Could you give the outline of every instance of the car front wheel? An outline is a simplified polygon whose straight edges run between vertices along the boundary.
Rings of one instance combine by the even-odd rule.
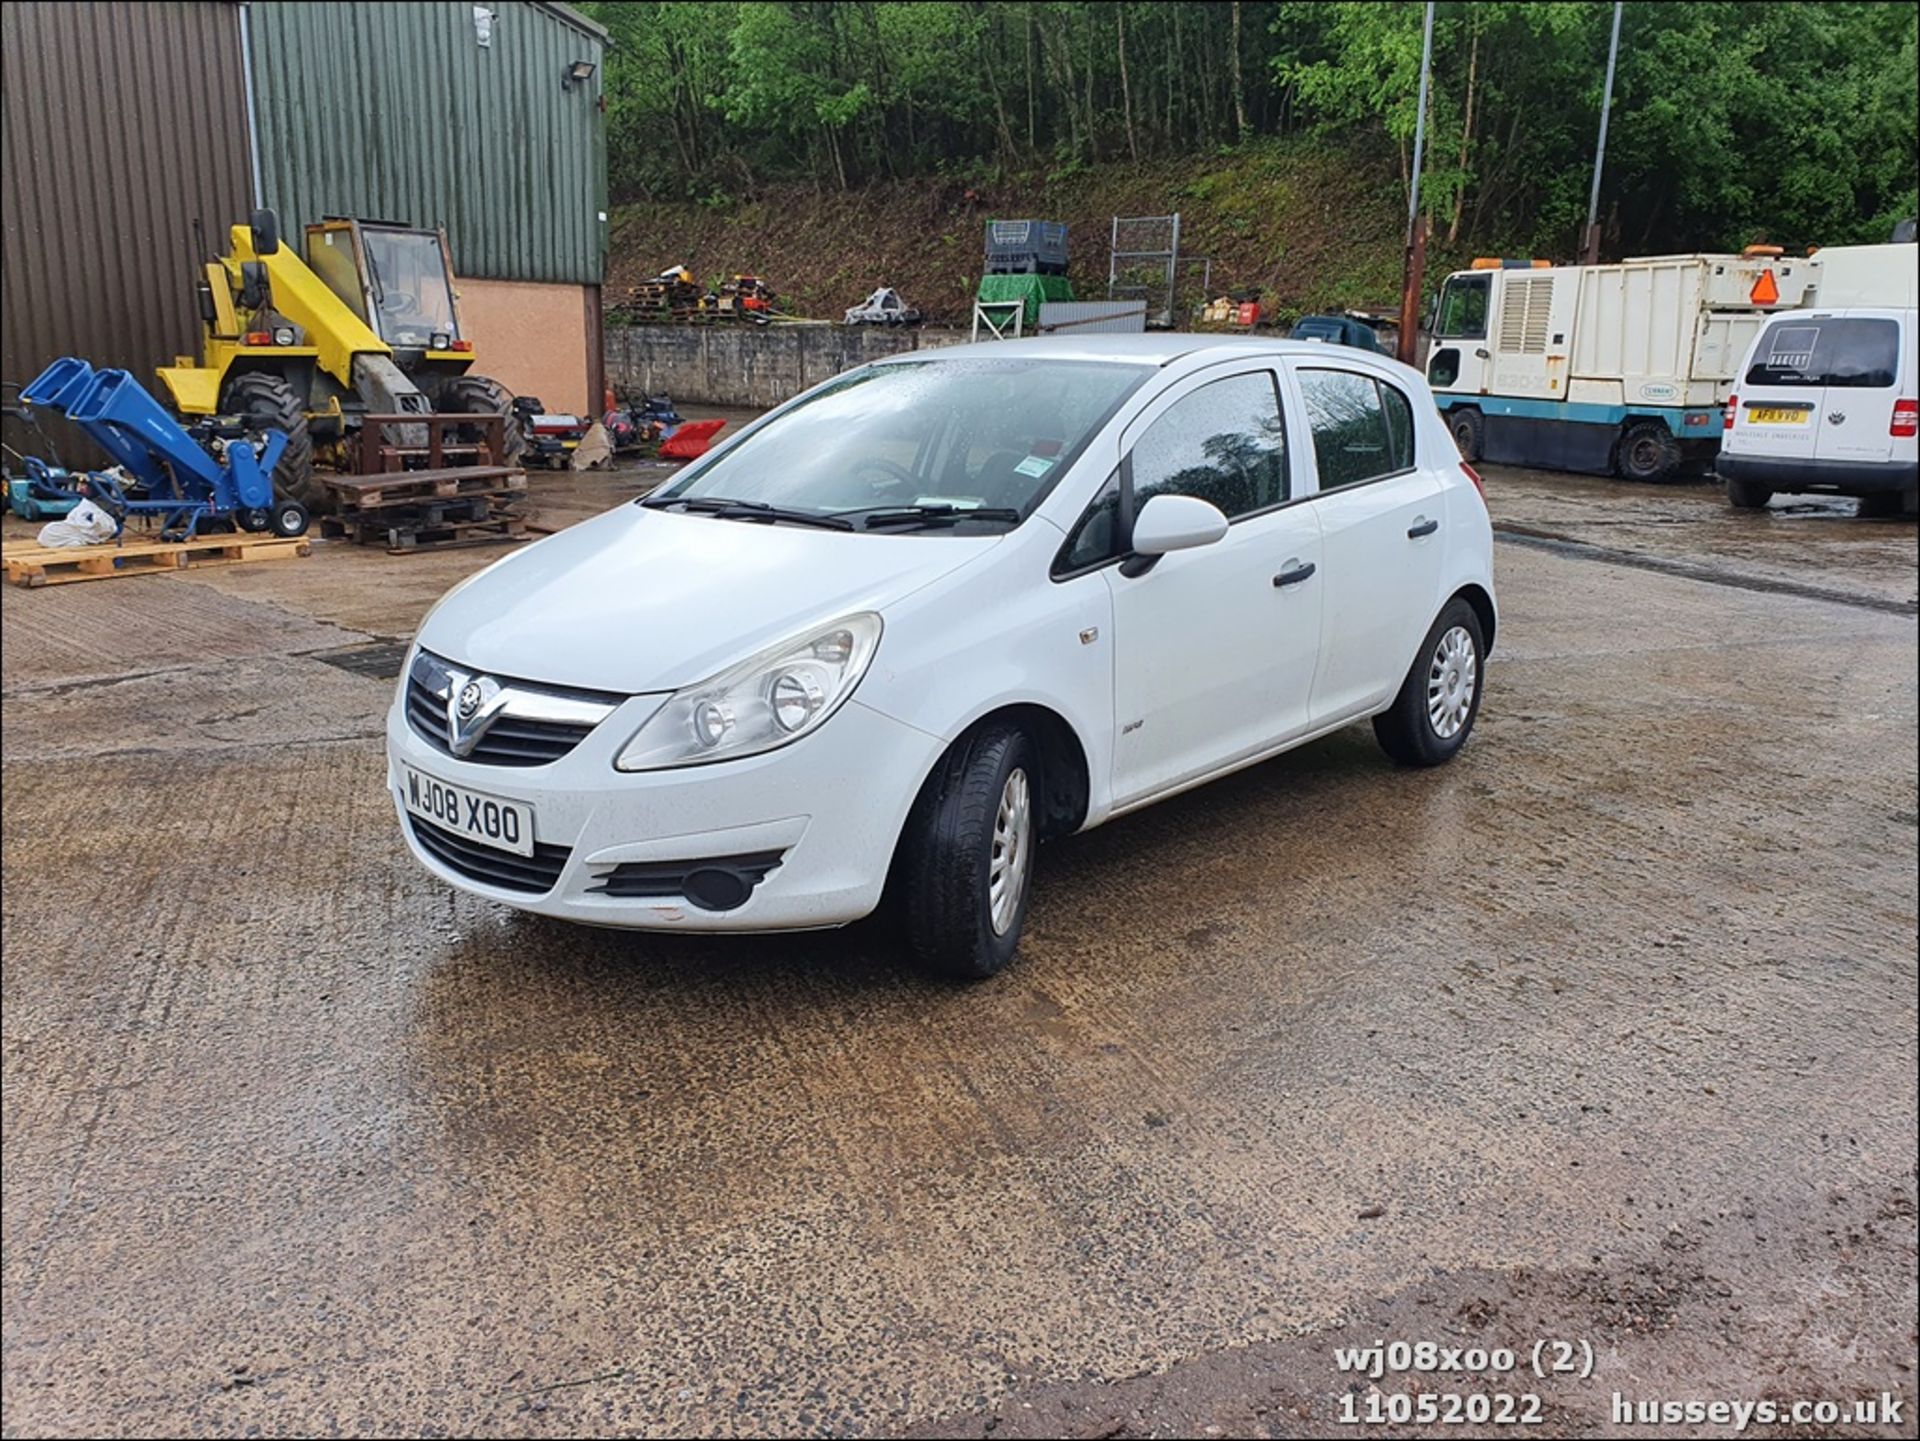
[[[1431,628],[1391,707],[1373,719],[1377,739],[1389,756],[1402,765],[1428,767],[1448,762],[1464,744],[1476,721],[1485,675],[1485,642],[1479,618],[1467,601],[1456,599],[1449,602]]]
[[[908,942],[916,957],[933,971],[955,979],[981,979],[999,972],[1014,955],[1026,915],[1039,825],[1036,806],[1040,793],[1034,748],[1024,732],[1013,725],[989,724],[957,743],[942,760],[918,797],[904,832],[899,877],[900,899]]]

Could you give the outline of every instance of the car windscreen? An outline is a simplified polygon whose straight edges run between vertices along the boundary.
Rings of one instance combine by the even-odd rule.
[[[727,500],[855,520],[901,509],[1014,512],[1023,520],[1152,367],[1137,364],[1008,357],[916,360],[875,365],[849,373],[742,435],[734,444],[647,499],[648,505]]]
[[[1898,367],[1899,327],[1893,319],[1817,317],[1776,320],[1762,333],[1744,382],[1748,386],[1801,386],[1885,389],[1895,385]]]

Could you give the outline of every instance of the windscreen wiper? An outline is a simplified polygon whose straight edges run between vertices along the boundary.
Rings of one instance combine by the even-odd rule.
[[[869,529],[946,524],[955,524],[966,521],[984,521],[1017,524],[1025,518],[1020,510],[1004,507],[971,507],[942,503],[931,503],[861,511],[841,512],[837,514],[862,516],[864,528]]]
[[[642,502],[644,507],[665,509],[676,508],[686,512],[712,515],[717,518],[758,521],[765,523],[793,523],[846,531],[854,528],[851,522],[833,515],[775,507],[763,502],[718,497],[700,496],[688,498],[650,498]]]

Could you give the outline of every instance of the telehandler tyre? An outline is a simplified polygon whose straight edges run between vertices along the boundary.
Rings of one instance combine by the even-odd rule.
[[[239,416],[252,423],[285,431],[289,441],[274,471],[275,487],[302,503],[309,512],[318,512],[330,505],[330,496],[315,473],[312,441],[304,408],[289,383],[276,375],[257,373],[240,375],[229,382],[220,402],[223,413]]]
[[[511,393],[490,377],[469,374],[454,378],[441,387],[436,398],[436,408],[443,413],[499,413],[504,419],[502,464],[517,465],[524,447],[524,438]],[[470,443],[480,440],[482,436],[462,434],[457,439]]]

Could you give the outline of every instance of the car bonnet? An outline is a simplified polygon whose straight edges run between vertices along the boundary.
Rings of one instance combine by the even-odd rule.
[[[418,642],[436,655],[501,676],[565,686],[635,694],[671,690],[700,681],[791,635],[851,613],[883,609],[995,547],[1003,537],[849,532],[674,513],[628,505],[549,537],[506,558],[448,594],[423,623]]]

